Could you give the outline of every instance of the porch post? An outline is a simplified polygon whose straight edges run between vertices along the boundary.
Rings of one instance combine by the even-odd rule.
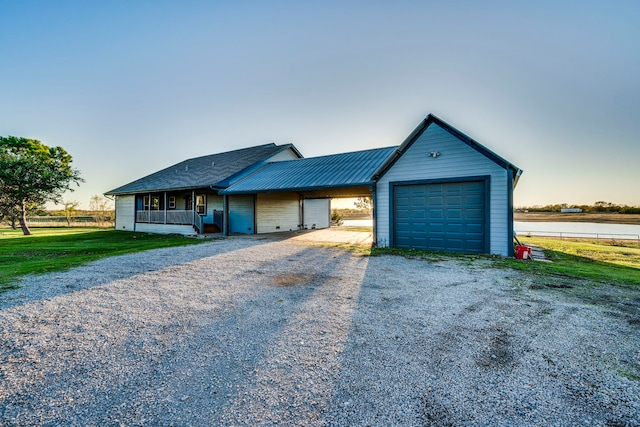
[[[195,194],[195,190],[192,190],[192,195],[191,199],[192,203],[191,202],[192,218],[192,225],[196,225],[196,211],[195,207],[196,205]]]
[[[228,202],[228,195],[224,194],[223,197],[223,227],[222,232],[223,236],[229,236],[229,229],[228,225],[229,221]]]
[[[164,195],[164,223],[166,226],[167,222],[167,194],[165,190]]]

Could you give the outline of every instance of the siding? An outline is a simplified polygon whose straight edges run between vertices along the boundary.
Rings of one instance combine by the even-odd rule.
[[[223,211],[223,197],[216,194],[207,193],[207,197],[206,216],[204,219],[204,224],[212,224],[214,219],[214,213],[213,215],[214,210]]]
[[[229,231],[232,233],[254,234],[254,195],[233,195],[229,197]]]
[[[297,159],[300,158],[295,154],[293,150],[289,148],[289,149],[280,152],[266,159],[263,163],[283,161]]]
[[[322,228],[326,228],[330,227],[330,199],[304,199],[304,229]]]
[[[299,196],[295,193],[261,193],[257,195],[257,206],[256,210],[257,222],[257,233],[267,233],[281,231],[299,230],[300,221],[300,201]]]
[[[135,196],[131,195],[127,195],[125,196],[116,196],[115,205],[116,214],[115,223],[115,230],[135,231]]]
[[[490,253],[507,256],[510,242],[508,234],[508,171],[464,143],[435,123],[429,126],[380,179],[376,186],[377,208],[377,246],[391,246],[390,201],[390,182],[427,180],[490,175],[490,199],[489,222]],[[432,151],[437,151],[441,153],[439,157],[434,159],[427,154]]]

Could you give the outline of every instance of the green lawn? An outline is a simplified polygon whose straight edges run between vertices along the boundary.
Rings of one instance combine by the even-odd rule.
[[[557,274],[589,279],[600,282],[636,285],[640,285],[640,248],[631,246],[620,246],[601,241],[572,241],[538,237],[524,238],[519,238],[524,245],[531,244],[542,248],[549,259],[554,262],[549,263],[522,261],[513,261],[509,263],[515,268],[542,274]]]
[[[18,230],[0,229],[0,291],[17,286],[15,280],[21,276],[28,274],[37,274],[68,269],[101,258],[158,248],[203,243],[203,239],[188,238],[181,236],[138,233],[119,231],[111,229],[63,228],[34,228],[32,236],[25,236]]]
[[[422,258],[435,261],[456,258],[463,262],[473,262],[479,259],[491,260],[493,264],[499,267],[506,267],[529,272],[536,275],[557,275],[590,280],[599,283],[640,286],[640,248],[615,245],[604,242],[579,242],[546,238],[519,238],[524,245],[531,244],[542,248],[552,263],[519,260],[482,255],[472,255],[405,249],[389,248],[373,248],[368,254],[373,255],[391,254],[414,258]]]

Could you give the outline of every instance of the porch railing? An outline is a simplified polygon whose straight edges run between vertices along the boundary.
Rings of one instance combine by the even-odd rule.
[[[192,210],[179,210],[161,211],[145,210],[136,212],[136,222],[143,223],[151,223],[191,225],[197,225],[202,221],[202,217]]]

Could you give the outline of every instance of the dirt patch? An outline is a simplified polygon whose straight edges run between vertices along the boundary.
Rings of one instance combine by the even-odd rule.
[[[488,338],[488,342],[484,352],[480,356],[477,360],[477,365],[487,368],[505,368],[509,366],[513,363],[513,357],[511,349],[510,337],[504,329],[500,327],[495,327],[490,332]]]
[[[307,284],[313,281],[314,276],[309,274],[295,273],[290,274],[286,274],[280,275],[273,277],[272,282],[274,286],[281,287],[288,287],[299,286]]]

